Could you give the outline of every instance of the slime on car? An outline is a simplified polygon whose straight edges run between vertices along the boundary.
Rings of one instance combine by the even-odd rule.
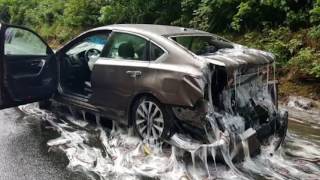
[[[191,152],[203,147],[221,149],[220,155],[226,159],[233,160],[259,152],[260,147],[271,142],[270,137],[276,138],[275,150],[280,146],[286,134],[288,117],[287,112],[280,112],[277,107],[277,82],[275,78],[275,60],[272,54],[262,51],[245,47],[204,31],[179,27],[158,25],[130,24],[111,25],[93,29],[83,33],[69,42],[54,53],[41,37],[31,30],[18,26],[1,24],[1,108],[6,108],[38,101],[41,107],[48,107],[52,101],[77,108],[88,113],[98,114],[114,121],[134,128],[136,133],[143,139],[150,142],[164,141]]]

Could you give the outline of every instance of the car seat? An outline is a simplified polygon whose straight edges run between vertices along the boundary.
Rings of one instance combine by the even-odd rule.
[[[123,43],[119,46],[118,51],[119,58],[120,57],[126,59],[134,59],[134,49],[132,44],[130,43]]]

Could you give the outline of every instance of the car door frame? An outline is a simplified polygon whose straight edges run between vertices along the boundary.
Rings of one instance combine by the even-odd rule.
[[[59,94],[64,96],[74,98],[84,102],[88,101],[87,100],[87,99],[64,92],[63,87],[61,83],[61,62],[63,59],[62,57],[64,56],[67,51],[68,51],[83,40],[88,37],[94,35],[101,33],[109,33],[109,36],[112,32],[112,30],[110,29],[99,29],[97,30],[90,30],[80,34],[72,39],[66,44],[64,46],[57,50],[56,54],[56,58],[58,63],[58,72],[57,70],[58,76],[58,90]]]
[[[8,72],[7,67],[8,67],[7,60],[7,56],[5,53],[5,34],[7,29],[10,28],[16,28],[18,29],[27,31],[31,33],[39,39],[46,47],[46,55],[42,55],[50,59],[46,61],[55,61],[55,53],[43,38],[33,30],[22,26],[3,23],[0,23],[0,40],[1,38],[0,47],[0,71],[2,71],[0,74],[0,109],[3,109],[34,102],[50,99],[52,95],[56,93],[57,87],[57,73],[56,68],[57,68],[55,63],[52,75],[54,86],[48,94],[48,96],[35,98],[30,97],[26,97],[28,98],[22,100],[16,99],[11,98],[9,94],[10,88],[8,85],[8,82],[6,77],[8,76]],[[14,55],[14,54],[11,56],[20,56],[22,57],[24,55]],[[34,55],[37,56],[39,55]]]
[[[112,63],[113,62],[118,65],[120,64],[121,65],[126,66],[131,65],[131,67],[141,68],[141,67],[145,68],[149,68],[150,64],[150,56],[149,58],[150,45],[151,39],[141,34],[136,33],[134,32],[123,30],[113,29],[110,35],[111,38],[113,33],[123,33],[136,36],[142,38],[146,41],[146,46],[147,56],[145,61],[137,60],[124,59],[116,60],[112,58],[110,58],[100,57],[96,63],[101,65],[108,66],[108,63]],[[134,88],[131,95],[128,100],[126,104],[121,104],[122,109],[116,109],[113,107],[108,106],[100,101],[99,102],[99,98],[101,101],[101,95],[98,95],[93,92],[93,96],[89,100],[89,102],[97,107],[109,117],[107,118],[118,120],[124,123],[128,123],[127,118],[128,120],[127,114],[128,116],[128,107],[136,94],[135,90]],[[92,87],[94,92],[94,87],[97,81],[99,84],[99,77],[98,75],[94,76],[94,74],[95,68],[93,68],[92,74]],[[136,85],[136,78],[133,83],[135,87]],[[127,74],[126,74],[126,76],[131,76]],[[139,66],[135,65],[139,64]],[[109,60],[112,59],[114,60]],[[133,79],[135,78],[130,78]]]

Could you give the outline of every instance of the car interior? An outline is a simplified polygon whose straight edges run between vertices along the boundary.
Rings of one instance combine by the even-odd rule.
[[[77,43],[65,52],[63,55],[60,67],[60,71],[61,83],[63,90],[67,93],[87,97],[92,94],[90,79],[91,81],[91,74],[95,61],[101,56],[114,59],[133,60],[147,60],[147,50],[146,46],[147,42],[142,38],[131,35],[124,33],[114,33],[109,39],[109,34],[98,34],[90,36]]]
[[[114,59],[131,60],[141,60],[143,61],[148,60],[147,53],[147,47],[146,49],[147,42],[145,39],[135,36],[124,33],[114,33],[109,39],[109,34],[98,34],[90,36],[77,43],[69,49],[63,54],[61,63],[60,68],[60,81],[63,89],[66,93],[79,96],[86,98],[90,97],[92,93],[91,84],[91,75],[94,65],[96,61],[100,56]]]
[[[65,93],[86,97],[90,96],[92,92],[91,87],[91,72],[93,68],[95,61],[99,58],[102,51],[107,42],[108,38],[108,34],[97,34],[88,37],[77,43],[68,50],[63,54],[60,69],[61,85]]]
[[[113,34],[110,38],[109,43],[106,47],[101,56],[104,57],[116,59],[121,59],[140,60],[148,60],[147,53],[147,47],[146,49],[147,42],[146,40],[140,37],[124,33],[118,33],[118,32]]]

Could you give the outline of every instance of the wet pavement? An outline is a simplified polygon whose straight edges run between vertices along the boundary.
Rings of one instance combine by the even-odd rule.
[[[98,149],[105,149],[100,152],[108,152],[107,146],[104,142],[107,135],[102,133],[97,127],[88,126],[87,122],[66,120],[62,122],[54,121],[53,115],[47,112],[40,110],[33,104],[15,108],[0,111],[0,119],[1,123],[0,130],[0,180],[4,179],[8,180],[15,179],[57,179],[61,180],[66,179],[88,179],[92,178],[99,179],[141,179],[144,170],[148,170],[152,173],[156,174],[160,172],[147,166],[149,162],[152,164],[157,162],[156,166],[160,169],[175,163],[170,170],[164,171],[161,179],[169,179],[169,175],[173,179],[190,179],[191,176],[195,179],[256,179],[318,179],[320,176],[320,122],[317,122],[312,119],[301,119],[299,116],[291,117],[288,135],[282,148],[274,154],[267,148],[258,156],[252,159],[248,159],[243,163],[236,165],[237,171],[231,170],[224,165],[209,163],[209,170],[213,177],[207,177],[205,168],[200,161],[201,159],[196,160],[196,165],[192,165],[192,161],[190,159],[183,163],[179,162],[170,155],[167,157],[156,156],[152,158],[146,159],[139,154],[135,154],[126,160],[130,165],[127,169],[123,164],[113,164],[111,169],[109,161],[102,161],[107,156],[106,154],[100,155]],[[53,124],[54,130],[46,129],[42,119],[52,120]],[[127,143],[118,143],[121,148],[116,149],[120,151],[126,150],[127,145],[133,145],[134,141]],[[111,138],[109,141],[111,145],[122,140],[120,138]],[[96,139],[96,142],[83,143],[82,138]],[[122,172],[116,172],[118,167],[122,167]],[[289,109],[300,115],[299,110]],[[74,148],[82,153],[73,153]],[[132,173],[142,173],[138,176],[133,176]],[[122,176],[115,175],[115,173],[123,173]],[[144,149],[144,154],[148,154],[148,150]],[[85,157],[93,157],[94,161]],[[137,153],[134,147],[132,152]],[[138,163],[137,167],[133,162]]]
[[[0,180],[41,180],[45,179],[56,180],[65,180],[63,179],[78,180],[85,179],[83,175],[77,174],[67,170],[66,168],[68,161],[64,154],[56,152],[48,152],[48,147],[46,143],[50,139],[51,139],[58,135],[43,131],[41,127],[41,120],[36,117],[26,115],[16,108],[13,108],[0,111],[0,166]]]

